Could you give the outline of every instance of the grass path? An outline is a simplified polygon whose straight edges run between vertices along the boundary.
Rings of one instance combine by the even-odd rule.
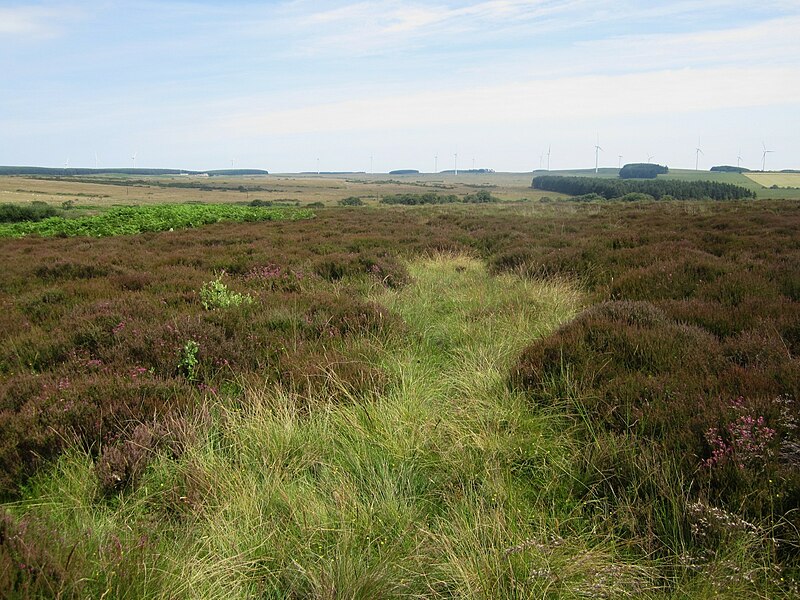
[[[652,587],[648,570],[627,561],[612,541],[594,539],[571,495],[570,463],[575,451],[561,415],[536,412],[505,381],[510,363],[533,337],[547,334],[574,314],[580,298],[570,285],[490,276],[480,262],[464,257],[440,256],[411,263],[412,284],[399,291],[380,291],[375,299],[403,317],[408,329],[386,345],[381,358],[392,382],[383,395],[347,404],[317,398],[310,408],[271,390],[248,389],[244,409],[216,406],[199,429],[202,433],[178,462],[165,456],[153,462],[139,487],[112,503],[96,502],[90,461],[78,452],[64,458],[50,476],[41,478],[20,510],[46,514],[75,545],[69,560],[86,571],[82,585],[98,598],[509,598],[635,596]]]

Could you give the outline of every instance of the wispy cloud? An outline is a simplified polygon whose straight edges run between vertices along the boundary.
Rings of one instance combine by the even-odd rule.
[[[800,64],[800,16],[793,16],[730,28],[702,30],[688,33],[650,34],[629,35],[577,43],[575,48],[588,57],[616,57],[625,66],[648,66],[656,69],[678,64],[686,66],[701,64]]]
[[[530,42],[537,35],[603,25],[647,21],[664,23],[669,19],[688,18],[698,22],[698,15],[706,15],[710,24],[712,16],[741,8],[739,0],[685,0],[681,2],[661,2],[645,3],[623,0],[493,0],[478,2],[411,2],[396,0],[380,0],[372,2],[339,3],[333,8],[314,9],[301,2],[292,25],[299,42],[295,49],[306,55],[343,55],[358,56],[452,42],[464,44],[467,39],[479,46],[484,40],[501,39],[510,34],[527,37]],[[775,15],[797,12],[797,7],[784,0],[765,0],[758,5],[759,10]]]
[[[61,30],[66,12],[60,9],[40,7],[18,6],[16,7],[0,7],[0,39],[23,36],[44,37],[51,37],[57,35]]]
[[[732,68],[665,71],[614,76],[589,76],[537,81],[516,84],[438,92],[424,92],[398,97],[377,97],[264,113],[256,110],[221,120],[218,127],[250,135],[315,133],[341,131],[392,130],[411,126],[463,124],[467,128],[478,119],[481,123],[530,123],[538,120],[594,117],[607,118],[623,115],[671,114],[731,108],[790,104],[800,102],[800,68]],[[764,94],[763,89],[771,89],[774,93]]]

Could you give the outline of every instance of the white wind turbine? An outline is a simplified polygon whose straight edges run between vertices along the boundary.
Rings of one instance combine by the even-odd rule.
[[[762,143],[763,152],[762,155],[762,167],[761,171],[764,172],[765,170],[765,162],[766,156],[768,153],[772,153],[775,151],[769,150],[768,150],[763,142]]]
[[[695,169],[697,172],[699,165],[699,155],[704,153],[703,152],[700,147],[700,139],[698,139],[698,145],[696,148],[696,164]]]
[[[136,162],[137,152],[134,152],[131,158],[132,160],[133,165],[133,169],[136,169]]]
[[[737,154],[737,168],[741,168],[741,163],[742,159],[741,155],[741,151],[739,150]]]
[[[650,163],[654,157],[656,155],[648,155],[647,160],[648,163]]]
[[[596,163],[595,167],[595,171],[596,175],[598,173],[599,165],[599,151],[603,151],[599,144],[599,135],[598,133],[597,140],[597,144],[595,145]]]
[[[549,144],[547,154],[547,170],[550,171],[550,159],[551,151],[551,147]]]

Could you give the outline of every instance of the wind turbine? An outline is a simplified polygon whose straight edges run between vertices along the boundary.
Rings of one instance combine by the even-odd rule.
[[[762,172],[766,171],[765,170],[765,164],[766,154],[775,152],[771,150],[767,150],[765,145],[762,141],[763,154],[762,152]]]
[[[621,169],[621,165],[622,155],[618,155],[618,169],[622,170]]]
[[[650,163],[654,157],[656,155],[648,155],[647,162],[648,163]]]
[[[700,146],[700,139],[698,139],[698,145],[696,148],[696,164],[695,171],[697,171],[699,166],[699,155],[704,153],[703,152],[699,146]]]
[[[595,145],[596,163],[595,167],[595,171],[596,175],[598,173],[599,163],[599,151],[603,151],[599,144],[599,135],[598,133],[597,140],[597,144]]]
[[[542,167],[544,158],[544,152],[540,154],[539,168],[541,171]]]
[[[742,159],[741,155],[741,151],[739,150],[737,154],[737,168],[741,168],[741,163]]]
[[[548,148],[547,157],[547,170],[550,171],[550,161],[551,147],[549,144]]]
[[[434,173],[438,173],[438,155],[435,155],[434,160]]]
[[[458,175],[458,165],[457,161],[458,157],[458,153],[454,153],[454,174],[457,175]]]
[[[131,158],[132,158],[133,164],[133,169],[137,168],[136,167],[136,162],[137,152],[134,152],[134,153]]]

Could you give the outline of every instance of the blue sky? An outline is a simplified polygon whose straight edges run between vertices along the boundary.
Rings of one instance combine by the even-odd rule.
[[[552,168],[593,167],[597,135],[602,147],[601,166],[648,159],[676,168],[694,168],[699,139],[701,168],[732,163],[760,169],[763,141],[769,150],[767,169],[800,168],[800,4],[797,0],[632,2],[624,0],[343,1],[205,2],[8,2],[0,0],[0,164],[63,166],[131,166],[134,152],[137,167],[215,168],[248,167],[284,172],[316,169],[317,157],[322,170],[370,170],[370,156],[376,172],[405,167],[427,171],[452,167],[457,152],[460,168],[481,167],[521,172],[539,167],[550,147]]]

